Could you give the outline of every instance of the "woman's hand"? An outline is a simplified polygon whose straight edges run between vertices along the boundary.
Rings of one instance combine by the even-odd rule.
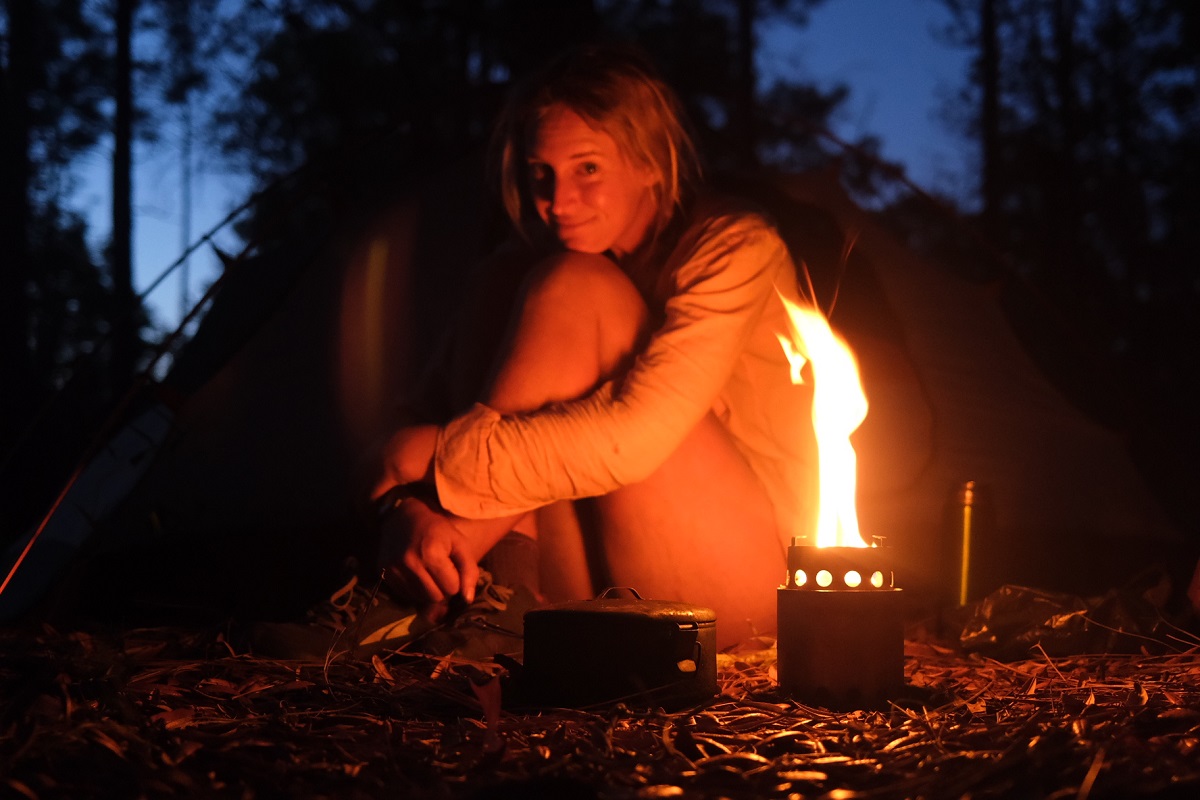
[[[450,518],[417,498],[409,498],[383,520],[380,531],[380,564],[389,587],[401,594],[433,608],[444,605],[452,596],[459,595],[468,603],[473,602],[476,584],[479,576],[478,557],[466,536],[455,526]]]
[[[380,454],[380,470],[371,493],[372,499],[377,499],[395,486],[419,482],[433,482],[433,461],[439,428],[434,425],[419,425],[400,428],[383,444]]]

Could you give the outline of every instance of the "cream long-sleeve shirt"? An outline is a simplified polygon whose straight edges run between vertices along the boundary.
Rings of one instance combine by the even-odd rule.
[[[708,411],[715,412],[769,493],[784,541],[805,527],[810,516],[815,479],[808,389],[791,384],[789,363],[775,335],[787,332],[786,313],[779,294],[797,301],[796,271],[782,239],[764,216],[727,200],[705,202],[695,221],[683,231],[656,276],[639,288],[662,322],[626,374],[582,398],[526,413],[503,415],[480,403],[444,427],[439,435],[434,462],[437,491],[444,508],[466,518],[492,518],[528,511],[555,501],[602,495],[648,476],[661,464]]]

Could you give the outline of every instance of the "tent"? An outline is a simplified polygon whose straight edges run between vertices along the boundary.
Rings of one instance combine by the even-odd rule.
[[[67,536],[71,576],[57,602],[73,607],[144,605],[176,614],[209,609],[289,614],[320,596],[346,553],[366,555],[362,509],[357,505],[362,455],[393,421],[396,408],[426,370],[438,367],[437,334],[471,284],[469,269],[494,243],[497,217],[470,164],[465,164],[320,247],[239,263],[172,374],[142,407],[159,425],[133,473],[116,483],[99,519],[83,514],[103,535]],[[857,353],[871,409],[854,442],[859,454],[859,513],[864,534],[883,537],[894,555],[898,583],[932,603],[954,596],[961,536],[959,490],[966,481],[975,481],[972,588],[976,595],[1001,583],[1018,582],[1081,592],[1099,590],[1156,561],[1184,564],[1190,547],[1136,472],[1119,435],[1091,421],[1064,398],[1021,349],[990,286],[971,284],[913,254],[845,194],[834,176],[821,173],[753,183],[796,255],[823,286],[838,286],[833,321]],[[507,301],[487,303],[476,346],[482,351],[502,333]],[[520,272],[499,270],[483,297],[502,298],[514,290]],[[34,596],[46,582],[27,575]]]

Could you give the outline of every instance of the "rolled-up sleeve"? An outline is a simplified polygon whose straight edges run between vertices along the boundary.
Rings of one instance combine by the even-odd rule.
[[[466,518],[489,518],[524,512],[558,500],[601,495],[649,476],[677,448],[687,434],[713,406],[774,292],[781,259],[791,264],[785,247],[774,229],[756,213],[715,217],[685,233],[666,262],[664,320],[620,382],[608,382],[587,396],[527,413],[503,415],[479,404],[441,429],[434,462],[439,497],[447,509]]]

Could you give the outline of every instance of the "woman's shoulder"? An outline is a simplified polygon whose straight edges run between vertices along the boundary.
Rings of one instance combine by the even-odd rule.
[[[736,195],[707,190],[699,194],[694,200],[688,216],[687,230],[694,234],[707,235],[761,234],[776,235],[774,220],[764,208],[748,198]]]
[[[789,265],[787,248],[768,214],[752,202],[737,196],[712,193],[697,197],[690,209],[685,229],[676,241],[667,262],[667,271],[675,288],[719,275],[736,284],[748,282],[752,275],[772,276]]]
[[[783,245],[772,216],[761,206],[746,198],[736,195],[713,192],[705,192],[694,199],[686,218],[686,224],[677,242],[689,250],[704,250],[712,247],[757,245],[772,248]]]

